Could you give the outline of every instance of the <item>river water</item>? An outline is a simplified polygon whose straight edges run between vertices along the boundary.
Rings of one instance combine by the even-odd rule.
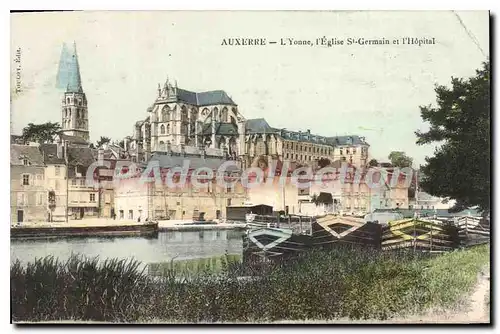
[[[18,260],[23,264],[50,255],[62,261],[66,261],[73,253],[93,258],[97,256],[101,259],[111,258],[124,259],[135,259],[146,265],[156,263],[168,263],[172,261],[203,259],[218,257],[228,254],[241,257],[243,250],[242,231],[221,230],[219,231],[205,231],[195,232],[191,231],[159,232],[158,237],[151,238],[137,237],[110,237],[70,238],[57,238],[29,240],[11,239],[11,263]]]

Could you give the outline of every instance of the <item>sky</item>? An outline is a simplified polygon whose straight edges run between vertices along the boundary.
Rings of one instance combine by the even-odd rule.
[[[178,87],[192,91],[225,90],[238,105],[240,112],[247,118],[265,118],[272,127],[306,131],[325,136],[348,135],[363,135],[370,145],[370,156],[384,162],[391,151],[404,151],[418,163],[424,163],[425,156],[433,155],[434,145],[417,146],[414,131],[429,128],[421,121],[419,106],[436,103],[434,85],[449,85],[452,77],[471,77],[489,55],[489,15],[488,11],[466,12],[436,11],[366,12],[297,12],[202,12],[168,12],[154,11],[119,12],[90,11],[82,12],[11,14],[11,86],[16,85],[16,50],[21,49],[20,93],[11,92],[11,133],[20,134],[27,123],[61,122],[61,107],[62,91],[55,89],[58,64],[63,42],[76,43],[83,87],[88,99],[90,136],[93,143],[103,136],[118,140],[132,133],[134,123],[147,117],[147,108],[153,104],[159,83],[178,80]],[[400,39],[404,37],[435,38],[436,45],[360,45],[324,47],[280,46],[280,39],[314,40],[324,37],[331,38]],[[224,38],[265,38],[279,43],[265,46],[222,46]]]

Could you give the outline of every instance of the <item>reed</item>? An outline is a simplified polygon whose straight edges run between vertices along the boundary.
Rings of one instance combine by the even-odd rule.
[[[166,268],[160,277],[147,276],[140,263],[134,261],[89,259],[74,255],[65,264],[49,256],[24,266],[17,262],[11,265],[11,293],[13,321],[86,320],[120,322],[156,321],[175,322],[220,322],[263,321],[349,318],[354,319],[387,319],[395,315],[424,310],[433,306],[454,305],[473,286],[478,272],[489,260],[489,244],[436,256],[405,252],[384,252],[346,247],[306,253],[298,258],[284,263],[274,263],[258,267],[243,267],[223,257],[222,271],[203,270],[197,274],[183,275],[174,268]],[[240,279],[250,274],[256,279]]]

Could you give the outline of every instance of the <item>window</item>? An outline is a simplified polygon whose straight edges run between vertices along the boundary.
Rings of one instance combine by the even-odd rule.
[[[160,134],[165,134],[165,126],[162,124],[160,127]]]
[[[167,134],[170,134],[170,124],[167,124]]]
[[[96,201],[95,196],[96,195],[92,193],[91,195],[90,193],[90,202],[95,202]]]
[[[340,149],[340,155],[343,155],[343,151],[344,150]]]
[[[80,181],[80,185],[83,186],[85,186],[85,179],[81,179]]]
[[[346,154],[350,154],[350,150],[348,149],[346,149]]]
[[[356,154],[356,148],[353,148],[353,154]]]
[[[25,175],[27,174],[23,175],[23,185],[29,185],[29,175]]]
[[[119,210],[119,218],[122,219],[124,218],[124,210]]]
[[[76,180],[74,179],[72,179],[72,185],[75,186],[76,186]]]
[[[227,188],[227,193],[231,193],[232,189],[231,185],[230,187],[229,185]]]
[[[55,166],[55,175],[58,176],[60,175],[60,166]]]
[[[231,206],[231,198],[228,198],[227,201],[227,206]]]
[[[23,164],[24,166],[28,166],[29,164],[29,163],[28,159],[23,159]]]
[[[133,210],[129,210],[128,217],[128,219],[133,220]]]

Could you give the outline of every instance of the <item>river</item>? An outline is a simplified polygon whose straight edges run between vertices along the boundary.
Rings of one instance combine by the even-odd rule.
[[[92,258],[97,256],[101,259],[112,258],[137,260],[144,264],[167,263],[174,261],[204,259],[218,257],[228,254],[241,257],[243,250],[242,231],[220,230],[218,231],[205,231],[195,232],[189,231],[159,232],[157,237],[152,238],[134,237],[101,237],[79,238],[53,238],[29,240],[11,239],[11,263],[18,260],[23,264],[50,255],[62,261],[66,261],[73,254],[79,254]]]

